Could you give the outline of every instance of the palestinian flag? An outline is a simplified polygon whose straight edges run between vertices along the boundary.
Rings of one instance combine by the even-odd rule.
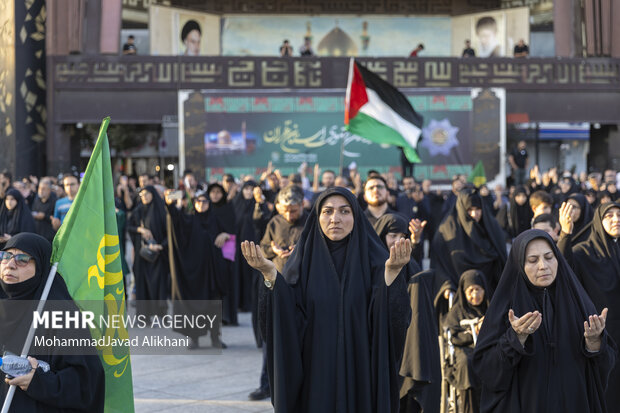
[[[363,66],[351,59],[345,105],[345,118],[344,122],[349,132],[377,143],[394,145],[402,148],[408,160],[413,163],[418,163],[420,160],[415,149],[420,135],[423,119],[413,108],[407,98],[393,86]]]

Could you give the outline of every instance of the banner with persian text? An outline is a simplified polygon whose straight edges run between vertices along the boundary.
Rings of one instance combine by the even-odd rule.
[[[179,130],[183,165],[209,180],[230,172],[237,177],[248,174],[259,175],[270,163],[283,174],[295,173],[304,161],[310,168],[318,163],[322,169],[338,170],[354,161],[363,175],[370,169],[401,175],[401,151],[396,147],[376,144],[344,130],[344,90],[329,91],[263,92],[241,91],[237,93],[213,91],[181,91],[179,98]],[[474,101],[471,90],[453,90],[413,91],[404,89],[414,108],[424,117],[423,133],[417,148],[422,162],[415,165],[414,173],[417,179],[430,179],[437,183],[448,182],[454,174],[469,174],[473,165],[490,147],[495,148],[491,156],[498,158],[495,164],[499,165],[499,142],[477,146],[474,135]],[[490,181],[499,171],[486,171]],[[495,136],[501,136],[498,129]]]

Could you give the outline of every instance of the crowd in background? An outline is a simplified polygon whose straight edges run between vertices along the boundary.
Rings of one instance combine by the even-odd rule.
[[[259,176],[234,176],[227,174],[217,181],[200,183],[193,172],[186,170],[177,188],[166,188],[157,177],[146,174],[135,177],[120,176],[116,187],[115,200],[123,260],[129,302],[138,301],[137,312],[151,316],[165,313],[167,308],[148,305],[148,301],[175,298],[198,300],[223,299],[223,324],[238,325],[238,312],[251,311],[257,345],[266,348],[258,326],[258,291],[261,275],[242,258],[241,242],[254,241],[281,272],[293,251],[315,202],[328,188],[341,187],[349,191],[388,249],[395,243],[389,236],[410,238],[413,245],[412,259],[407,271],[410,282],[423,269],[426,255],[430,260],[430,276],[416,278],[416,288],[409,286],[413,305],[423,305],[432,318],[414,320],[417,326],[428,324],[437,335],[451,331],[450,343],[461,350],[459,361],[453,365],[452,383],[459,391],[459,402],[463,411],[479,411],[481,385],[468,370],[468,363],[488,305],[494,293],[502,288],[501,274],[508,266],[507,244],[531,228],[540,229],[548,234],[595,302],[609,306],[608,294],[615,294],[614,286],[603,290],[588,280],[588,260],[598,254],[597,263],[618,276],[620,264],[617,245],[610,247],[598,232],[605,214],[618,208],[618,173],[612,169],[588,174],[552,169],[543,172],[535,165],[524,177],[512,158],[515,174],[509,182],[519,181],[520,185],[473,188],[464,175],[454,176],[449,191],[435,190],[430,180],[417,181],[409,175],[399,180],[391,173],[382,174],[371,169],[363,179],[354,163],[338,173],[315,166],[309,177],[304,164],[297,173],[285,176],[270,166]],[[57,177],[25,177],[15,181],[7,171],[0,173],[0,247],[20,232],[35,232],[51,241],[64,219],[79,189],[79,177],[73,172]],[[401,411],[418,411],[428,400],[421,396],[419,380],[405,381],[401,393]],[[416,349],[405,349],[403,367],[418,371],[415,363],[431,352],[436,343],[417,340]],[[250,397],[259,400],[270,395],[265,365],[259,387]],[[217,330],[211,337],[213,344],[225,347]],[[199,346],[198,337],[192,337],[192,347]],[[476,321],[469,326],[461,324],[464,319]],[[618,380],[617,368],[611,380]],[[420,291],[427,291],[426,300]]]

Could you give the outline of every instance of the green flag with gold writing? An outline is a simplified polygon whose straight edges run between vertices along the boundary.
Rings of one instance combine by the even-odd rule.
[[[52,262],[58,262],[58,271],[65,281],[71,295],[78,303],[82,301],[95,302],[95,317],[115,315],[123,316],[125,312],[125,298],[119,239],[117,227],[114,197],[114,190],[107,130],[110,118],[103,119],[98,137],[77,195],[73,203],[53,241]],[[131,365],[128,347],[97,347],[105,372],[105,413],[134,412]],[[90,329],[94,340],[105,336],[120,339],[128,338],[128,331],[122,325],[121,328],[106,328],[102,331]],[[94,311],[89,303],[89,311]]]

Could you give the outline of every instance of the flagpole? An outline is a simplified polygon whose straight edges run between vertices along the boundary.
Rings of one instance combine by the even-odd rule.
[[[349,123],[349,113],[350,99],[352,79],[353,79],[354,65],[355,64],[354,57],[350,57],[349,70],[348,74],[347,85],[345,93],[345,117],[344,121],[345,125]],[[339,174],[343,173],[345,139],[343,136],[342,138],[340,156]],[[347,179],[351,179],[348,176]]]
[[[45,304],[53,283],[59,262],[53,263],[53,265],[48,276],[44,289],[36,309],[37,313],[41,313]],[[34,320],[31,324],[30,329],[21,352],[22,357],[26,358],[34,337],[35,331],[34,324]],[[11,385],[5,399],[1,413],[8,413],[10,407],[16,390],[16,385]]]

